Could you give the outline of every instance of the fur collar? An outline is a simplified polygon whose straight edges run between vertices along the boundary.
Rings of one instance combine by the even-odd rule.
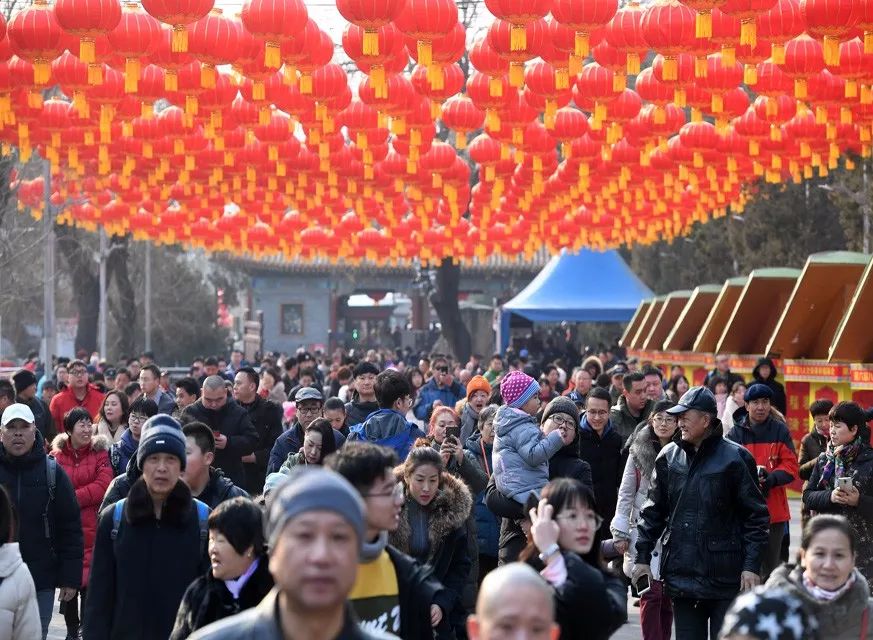
[[[112,443],[109,438],[103,435],[93,435],[91,438],[90,448],[94,451],[109,451]],[[69,443],[69,433],[60,433],[52,440],[52,449],[55,451],[62,451]]]
[[[639,429],[633,438],[629,450],[632,457],[642,476],[647,478],[650,477],[655,465],[655,461],[660,450],[660,443],[650,427],[647,423],[643,428]]]
[[[183,525],[191,515],[192,498],[190,490],[183,481],[179,480],[167,498],[163,508],[161,522],[179,526]],[[125,512],[128,523],[135,524],[155,521],[153,504],[144,480],[141,476],[131,487],[128,497]]]
[[[472,506],[472,497],[465,483],[447,472],[443,472],[441,479],[442,488],[429,506],[430,517],[428,538],[430,548],[429,559],[433,559],[442,544],[454,530],[466,526],[466,522],[470,515]],[[408,502],[413,498],[408,498],[402,509],[398,529],[390,535],[390,543],[405,553],[409,551],[411,532],[408,516]]]

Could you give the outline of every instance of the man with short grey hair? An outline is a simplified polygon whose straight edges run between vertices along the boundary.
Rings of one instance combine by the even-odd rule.
[[[509,637],[520,640],[556,640],[560,632],[559,627],[554,621],[554,604],[552,590],[546,581],[529,565],[522,563],[510,563],[497,568],[487,575],[480,586],[476,607],[476,613],[467,619],[467,630],[470,640],[499,640]]]
[[[217,375],[212,375],[204,380],[200,399],[185,408],[181,416],[207,424],[213,431],[216,447],[214,465],[222,470],[227,477],[237,486],[245,486],[245,473],[242,458],[252,453],[258,445],[259,437],[247,411],[229,396],[225,386],[225,379]]]

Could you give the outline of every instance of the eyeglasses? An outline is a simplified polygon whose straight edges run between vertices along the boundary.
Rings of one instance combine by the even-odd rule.
[[[80,376],[87,375],[87,371],[86,369],[76,368],[78,369],[70,370],[68,371],[69,375],[76,376]]]
[[[678,421],[673,415],[667,415],[663,416],[661,415],[657,415],[653,417],[653,423],[666,424],[674,424]]]
[[[590,510],[588,511],[571,511],[565,514],[560,514],[555,516],[555,520],[567,522],[574,525],[584,522],[592,526],[596,529],[600,528],[603,522],[603,517]]]
[[[130,414],[128,419],[128,423],[141,423],[147,420],[146,416],[139,414]]]
[[[298,413],[311,414],[320,412],[321,407],[317,405],[313,406],[298,406],[297,409]]]
[[[558,426],[561,429],[575,428],[575,423],[571,418],[565,417],[558,415],[554,415],[550,417],[550,418],[554,424]]]
[[[404,486],[402,482],[397,482],[391,490],[377,493],[368,493],[362,494],[362,497],[367,498],[369,497],[373,498],[384,497],[392,497],[394,498],[403,497],[404,493]]]
[[[438,367],[439,368],[435,368],[435,371],[442,374],[447,374],[448,372],[448,368]]]

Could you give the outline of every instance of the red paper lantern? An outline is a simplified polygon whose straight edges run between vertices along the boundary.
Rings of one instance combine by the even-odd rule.
[[[107,33],[116,27],[121,18],[121,7],[118,0],[57,0],[55,7],[55,15],[60,26],[69,33],[80,37],[79,59],[86,63],[95,63],[95,51],[94,38]]]
[[[783,64],[779,65],[782,70],[795,81],[794,90],[794,96],[799,99],[807,97],[806,84],[808,78],[821,72],[825,66],[822,44],[804,33],[786,43],[785,48],[785,60]]]
[[[171,51],[175,53],[185,53],[188,49],[188,37],[187,26],[205,17],[213,7],[215,0],[142,0],[143,8],[151,15],[160,21],[172,26]]]
[[[511,31],[510,46],[512,51],[523,51],[527,50],[526,32],[525,25],[545,17],[552,7],[552,0],[485,0],[485,4],[489,11],[497,18],[511,24]]]
[[[626,71],[628,75],[637,75],[640,70],[640,59],[645,56],[649,46],[645,38],[642,27],[643,11],[637,2],[630,2],[619,10],[607,26],[605,33],[605,40],[617,50],[625,54],[627,65]]]
[[[756,29],[758,37],[771,42],[772,58],[773,63],[780,64],[784,63],[784,43],[800,35],[805,29],[805,19],[798,0],[778,0],[777,4],[767,12],[761,14],[756,17]]]
[[[120,21],[116,27],[106,35],[116,54],[125,59],[125,92],[130,93],[135,93],[137,89],[141,65],[140,60],[146,56],[161,35],[160,26],[157,20],[142,10],[139,4],[129,2],[124,4]]]
[[[665,59],[663,71],[663,78],[674,81],[678,76],[676,57],[690,46],[695,39],[696,27],[696,19],[693,11],[676,0],[658,0],[653,4],[649,5],[643,12],[641,20],[641,30],[646,41],[652,49],[663,55]]]
[[[806,33],[812,37],[823,41],[823,52],[825,64],[835,65],[839,64],[839,41],[851,38],[851,33],[860,17],[858,1],[852,0],[801,0],[800,5],[806,24]]]
[[[398,29],[409,37],[416,39],[418,46],[418,62],[426,66],[432,64],[431,47],[430,43],[433,39],[443,36],[451,31],[458,22],[458,10],[453,0],[406,0],[404,7],[395,18],[394,22]]]
[[[201,87],[210,89],[215,86],[216,66],[226,64],[234,64],[240,56],[242,41],[241,36],[242,26],[239,21],[224,16],[221,9],[214,8],[203,18],[193,23],[190,27],[188,34],[189,53],[201,61],[202,65],[201,72]]]
[[[33,84],[40,86],[47,84],[50,78],[50,64],[62,51],[61,42],[62,30],[52,9],[45,0],[34,0],[33,4],[17,13],[9,22],[7,33],[12,50],[19,58],[30,62],[33,66]]]
[[[278,69],[282,64],[281,51],[281,42],[299,37],[305,28],[308,17],[308,12],[302,0],[246,0],[242,8],[240,17],[244,26],[248,32],[266,42],[264,58],[264,64],[267,68]]]
[[[590,34],[596,29],[603,27],[613,19],[618,9],[618,0],[589,0],[582,2],[575,0],[554,0],[552,7],[552,15],[555,20],[564,26],[576,31],[575,54],[583,58],[588,56],[590,44]]]
[[[379,44],[378,29],[394,20],[403,7],[405,0],[384,0],[380,2],[369,2],[362,0],[337,0],[336,5],[338,11],[345,19],[354,25],[363,29],[362,48],[363,55],[378,55],[381,51]]]
[[[720,11],[739,20],[741,24],[740,45],[755,47],[757,42],[757,28],[756,17],[774,8],[777,0],[726,0],[719,7]]]
[[[539,53],[547,33],[547,28],[545,20],[539,20],[523,25],[526,32],[524,41],[526,45],[524,50],[513,49],[512,24],[496,18],[489,27],[487,38],[492,49],[502,58],[510,62],[510,71],[509,75],[510,83],[513,87],[519,88],[523,85],[524,77],[524,63],[536,57]]]
[[[471,99],[465,96],[455,96],[450,98],[442,105],[441,114],[441,119],[444,124],[457,132],[456,139],[456,148],[461,149],[466,148],[466,134],[483,126],[485,115],[483,111],[475,106]]]

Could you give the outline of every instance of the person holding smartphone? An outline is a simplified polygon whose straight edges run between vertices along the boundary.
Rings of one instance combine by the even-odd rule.
[[[873,586],[873,450],[870,445],[870,432],[863,409],[858,404],[851,402],[840,402],[829,412],[830,428],[830,440],[825,453],[820,455],[803,494],[804,503],[811,512],[845,515],[858,537],[856,565],[869,584]]]

